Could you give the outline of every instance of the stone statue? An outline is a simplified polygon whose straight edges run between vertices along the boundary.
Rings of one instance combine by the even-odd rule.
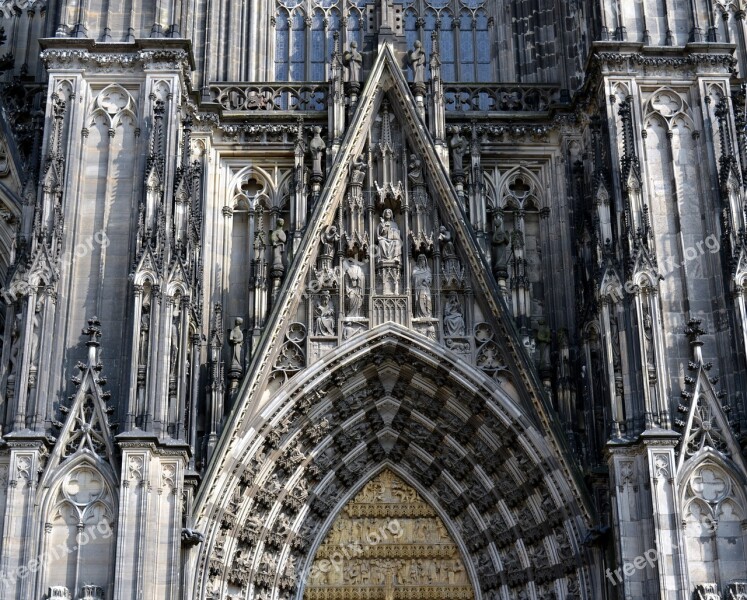
[[[270,240],[273,252],[272,270],[284,271],[283,255],[285,251],[285,244],[287,239],[286,234],[283,228],[284,224],[284,219],[280,218],[277,221],[276,229],[270,234]]]
[[[423,173],[422,162],[416,154],[411,154],[408,175],[411,186],[415,187],[424,185],[425,181]]]
[[[469,147],[469,143],[465,137],[461,135],[460,129],[457,125],[451,128],[452,136],[449,142],[449,146],[451,150],[451,154],[453,165],[455,172],[463,172],[464,168],[464,156],[468,153]]]
[[[140,365],[146,365],[148,361],[149,331],[150,327],[150,304],[143,304],[141,314],[138,356],[138,361]]]
[[[37,366],[38,362],[41,330],[41,321],[44,302],[43,298],[39,298],[36,303],[34,313],[32,319],[32,327],[30,353],[30,366]]]
[[[313,174],[320,175],[323,173],[322,162],[322,157],[323,153],[326,149],[326,145],[320,134],[322,128],[316,125],[313,129],[314,135],[310,142],[309,147],[312,159],[312,166]]]
[[[347,67],[348,73],[348,82],[353,83],[360,83],[361,70],[362,66],[363,58],[361,54],[357,49],[357,42],[352,40],[348,51],[344,52],[343,57],[343,64]]]
[[[422,84],[425,80],[425,65],[426,61],[425,52],[420,41],[416,39],[413,49],[409,52],[408,59],[413,72],[413,82],[417,84]]]
[[[242,330],[243,320],[242,318],[236,318],[234,326],[230,333],[229,342],[232,347],[232,358],[231,369],[241,369],[241,354],[244,337]]]
[[[535,336],[537,345],[539,352],[539,368],[545,368],[550,367],[550,347],[552,339],[551,329],[548,327],[544,318],[540,318],[537,323],[536,335]]]
[[[334,257],[334,248],[333,244],[339,241],[340,236],[335,225],[331,225],[322,232],[320,240],[322,245],[321,250],[321,255],[327,257]]]
[[[322,295],[315,309],[316,323],[316,335],[323,336],[335,336],[335,310],[331,300],[329,292],[325,291]]]
[[[343,266],[346,278],[346,296],[348,300],[348,304],[347,317],[357,318],[362,316],[361,311],[363,303],[365,284],[365,275],[360,263],[353,258],[349,258],[344,261]]]
[[[170,344],[170,364],[172,373],[176,375],[176,369],[178,362],[180,335],[179,329],[180,313],[178,309],[176,309],[171,323]]]
[[[432,318],[432,298],[431,294],[432,276],[432,272],[428,264],[425,254],[420,254],[417,259],[416,265],[413,269],[412,278],[413,286],[415,297],[414,314],[416,318]]]
[[[442,246],[442,255],[445,261],[456,257],[456,254],[452,240],[452,235],[446,226],[442,225],[439,229],[439,241]]]
[[[377,228],[377,232],[379,255],[379,260],[387,262],[400,262],[402,250],[402,241],[399,227],[393,219],[393,214],[392,210],[387,208],[384,211]]]
[[[500,214],[496,214],[494,218],[494,223],[492,239],[494,270],[496,274],[505,272],[508,260],[508,252],[509,238],[505,231],[503,218]]]
[[[444,307],[444,314],[443,321],[445,334],[450,337],[465,335],[465,322],[458,296],[456,292],[451,292]]]
[[[9,371],[11,375],[15,378],[15,374],[17,369],[20,350],[22,315],[20,311],[16,313],[13,323],[11,334],[10,364]]]
[[[363,184],[368,165],[364,156],[365,155],[360,155],[353,165],[353,170],[351,176],[351,183],[359,185]]]

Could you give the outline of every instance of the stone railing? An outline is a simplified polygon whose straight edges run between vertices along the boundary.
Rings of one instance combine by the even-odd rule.
[[[208,86],[210,101],[220,104],[225,111],[253,112],[258,111],[322,111],[327,110],[328,84],[323,82],[315,83],[296,82],[292,83],[263,84],[245,83],[214,83]]]
[[[551,104],[560,102],[560,90],[559,86],[539,85],[517,85],[457,84],[444,84],[444,101],[446,111],[451,113],[476,111],[489,112],[543,112],[548,110]]]

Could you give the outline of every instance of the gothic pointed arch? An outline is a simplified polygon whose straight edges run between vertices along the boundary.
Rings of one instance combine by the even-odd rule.
[[[88,453],[81,452],[73,456],[70,460],[47,472],[45,491],[41,498],[41,519],[36,530],[39,536],[39,576],[45,590],[58,589],[61,597],[76,597],[85,595],[84,587],[100,594],[107,589],[114,572],[115,538],[115,526],[117,515],[117,487],[116,475],[111,465]],[[70,595],[64,596],[63,589]]]
[[[441,518],[417,489],[418,483],[408,483],[405,476],[399,476],[395,465],[386,465],[357,491],[327,528],[320,544],[311,550],[314,560],[304,589],[303,600],[340,599],[372,596],[383,587],[386,596],[405,595],[425,598],[444,597],[455,600],[475,598],[471,570],[467,571],[462,553]],[[294,565],[290,558],[286,565]]]
[[[467,369],[447,351],[437,349],[427,339],[392,323],[355,337],[316,365],[294,377],[262,412],[252,416],[251,434],[244,437],[237,455],[222,466],[232,486],[223,486],[201,522],[207,538],[196,561],[195,596],[210,597],[224,593],[239,593],[250,588],[269,595],[278,589],[283,598],[301,598],[304,581],[298,578],[311,571],[310,552],[354,492],[386,464],[397,464],[401,474],[418,484],[469,557],[465,566],[478,589],[476,598],[489,598],[501,590],[519,593],[532,581],[541,588],[586,597],[588,555],[581,543],[590,518],[574,483],[574,476],[545,442],[527,412],[511,397],[513,386],[495,386],[492,379],[472,367]],[[296,577],[285,580],[289,563]]]

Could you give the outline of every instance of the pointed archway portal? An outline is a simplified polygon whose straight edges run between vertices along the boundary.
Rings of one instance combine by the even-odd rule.
[[[418,492],[390,470],[386,469],[377,475],[349,502],[338,516],[317,552],[304,588],[303,600],[347,600],[354,598],[374,600],[426,599],[473,600],[475,595],[457,545],[450,536],[442,520]]]

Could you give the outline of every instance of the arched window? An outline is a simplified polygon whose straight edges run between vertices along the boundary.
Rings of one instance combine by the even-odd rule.
[[[292,24],[291,37],[290,68],[290,81],[303,81],[305,78],[305,59],[306,55],[305,48],[305,15],[302,10],[298,10],[293,13],[291,20]]]
[[[492,81],[494,79],[491,64],[491,48],[489,30],[489,20],[486,12],[481,9],[476,12],[475,21],[475,37],[477,77],[477,81],[482,82]]]
[[[356,9],[352,9],[348,16],[348,25],[347,29],[348,37],[348,42],[355,41],[358,43],[359,49],[362,45],[362,35],[363,19],[361,13]]]
[[[284,81],[288,79],[289,53],[289,19],[286,10],[280,10],[276,18],[275,26],[276,30],[275,65],[275,78],[279,81]]]
[[[460,13],[459,26],[459,43],[460,81],[470,82],[475,81],[475,43],[473,26],[474,22],[472,15],[468,11],[464,10]]]
[[[429,58],[432,50],[431,34],[436,28],[438,21],[438,16],[436,12],[430,9],[425,11],[423,39],[424,47],[427,55]],[[426,68],[426,79],[429,75],[429,70]],[[441,42],[440,37],[439,39],[439,45]]]
[[[449,11],[444,11],[441,16],[439,42],[442,65],[441,66],[441,72],[442,78],[446,81],[457,81],[455,43],[455,33],[454,19]]]
[[[316,81],[325,79],[325,62],[326,56],[325,41],[325,21],[324,14],[320,9],[316,9],[313,14],[311,28],[311,49],[310,54],[311,70],[310,79]]]

